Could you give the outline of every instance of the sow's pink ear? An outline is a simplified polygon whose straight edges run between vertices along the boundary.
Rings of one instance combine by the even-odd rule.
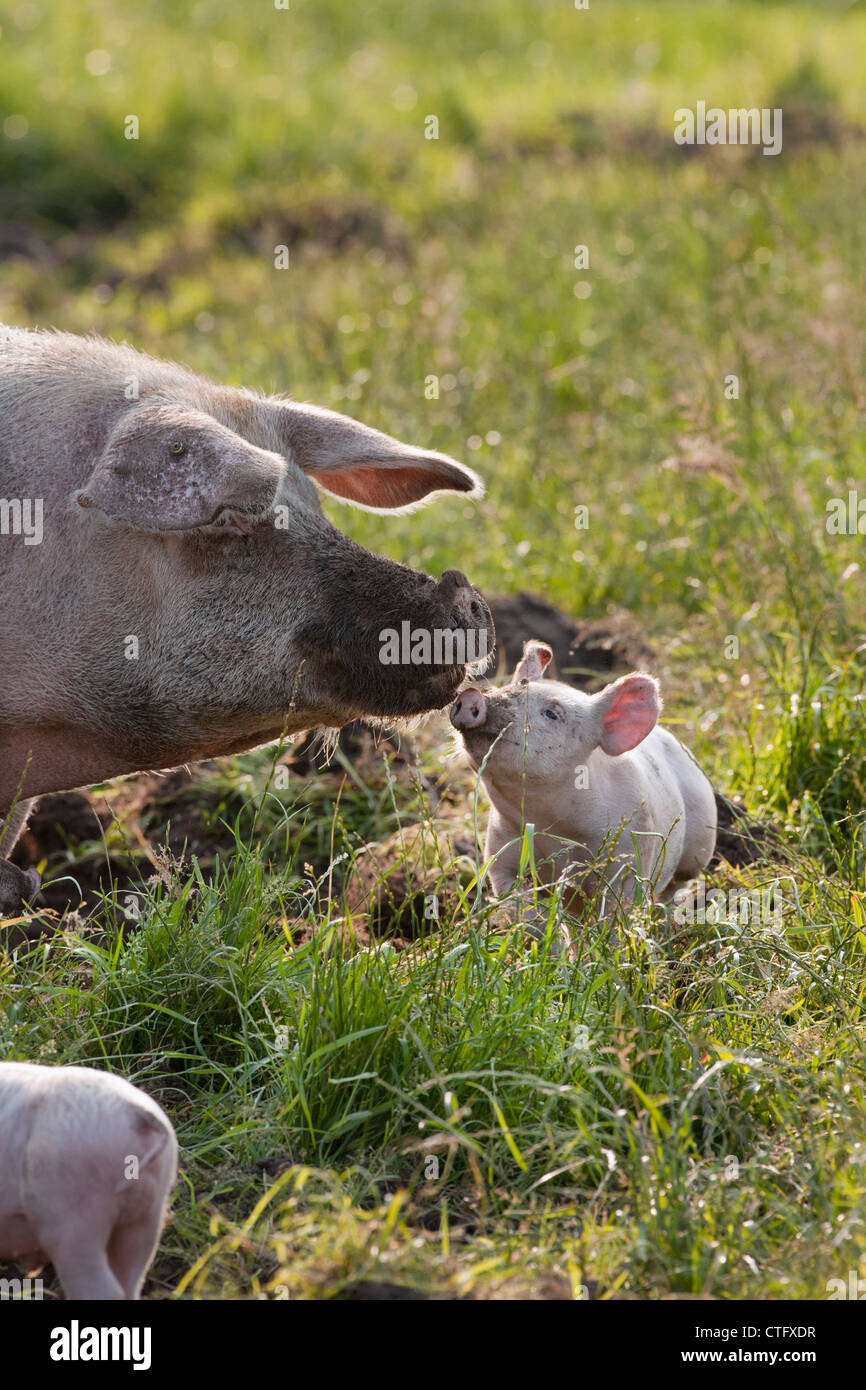
[[[518,683],[540,679],[551,660],[553,655],[552,649],[546,644],[535,640],[525,642],[522,657],[515,670],[512,683]]]
[[[276,425],[294,463],[326,491],[363,509],[378,511],[407,511],[440,492],[458,492],[475,498],[484,495],[481,481],[473,471],[446,455],[415,448],[341,414],[308,405],[270,401],[271,421]]]
[[[641,675],[628,675],[607,687],[595,697],[600,706],[601,728],[599,741],[602,750],[611,756],[617,756],[634,748],[642,742],[657,723],[661,708],[661,703],[657,683],[652,677]]]

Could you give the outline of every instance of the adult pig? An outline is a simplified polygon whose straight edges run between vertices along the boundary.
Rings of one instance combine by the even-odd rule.
[[[0,1062],[0,1258],[17,1260],[26,1270],[51,1260],[68,1299],[137,1299],[162,1229],[168,1196],[177,1176],[177,1143],[172,1125],[158,1103],[117,1075],[83,1067]]]
[[[450,711],[451,724],[459,731],[472,766],[480,771],[491,805],[485,848],[492,885],[498,897],[509,893],[517,881],[524,825],[535,826],[535,858],[540,882],[549,886],[562,879],[566,908],[578,913],[589,895],[607,886],[606,916],[612,915],[616,901],[631,903],[639,876],[661,900],[706,867],[716,843],[716,805],[711,785],[690,754],[669,731],[657,725],[661,707],[657,682],[647,674],[628,674],[594,695],[542,678],[553,652],[545,643],[528,642],[509,686],[483,693],[474,687],[463,690]],[[584,872],[592,864],[602,866],[595,877]]]
[[[465,665],[449,658],[423,665],[380,662],[382,629],[461,630],[474,639],[463,649],[478,653],[493,643],[487,606],[461,573],[451,569],[437,581],[355,545],[323,517],[318,489],[373,511],[404,511],[443,491],[480,495],[477,475],[445,455],[413,448],[334,412],[212,384],[183,368],[101,340],[5,328],[0,334],[0,855],[8,855],[26,816],[28,798],[126,773],[236,752],[302,729],[341,725],[358,716],[407,717],[449,704],[465,675]],[[17,906],[13,891],[0,911]]]

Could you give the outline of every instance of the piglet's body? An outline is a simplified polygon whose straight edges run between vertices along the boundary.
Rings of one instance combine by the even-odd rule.
[[[541,882],[552,885],[566,873],[597,861],[610,892],[606,911],[610,913],[614,900],[632,902],[638,875],[661,900],[706,867],[715,846],[717,819],[713,788],[692,757],[671,733],[657,725],[661,704],[655,679],[645,675],[626,676],[593,696],[541,677],[553,653],[543,643],[528,643],[510,686],[483,693],[475,689],[464,690],[451,710],[451,722],[460,732],[471,763],[478,771],[492,803],[485,848],[493,888],[499,897],[508,894],[517,879],[524,825],[535,826],[535,862]],[[581,873],[571,875],[580,886],[565,893],[566,904],[573,912],[598,884]]]
[[[0,1066],[0,1258],[17,1260],[27,1270],[51,1260],[68,1299],[137,1299],[162,1229],[168,1195],[177,1175],[177,1143],[172,1125],[160,1107],[145,1094],[116,1075],[81,1067],[54,1067],[4,1061]]]

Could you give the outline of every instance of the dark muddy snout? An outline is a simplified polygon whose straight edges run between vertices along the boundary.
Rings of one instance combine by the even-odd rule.
[[[460,641],[454,644],[454,663],[465,668],[488,660],[494,651],[495,635],[492,617],[486,602],[481,594],[460,570],[449,570],[443,573],[437,587],[444,600],[443,627],[459,635]]]
[[[491,615],[484,599],[460,570],[446,570],[437,585],[447,607],[446,616],[452,627],[461,627],[469,631],[488,632],[491,640],[488,651],[492,651],[493,628]]]
[[[322,569],[323,618],[305,625],[300,635],[306,657],[337,703],[360,715],[407,717],[449,705],[470,667],[485,663],[494,648],[495,637],[492,619],[484,599],[460,570],[448,569],[438,580],[374,555],[341,538],[331,549],[327,570]]]

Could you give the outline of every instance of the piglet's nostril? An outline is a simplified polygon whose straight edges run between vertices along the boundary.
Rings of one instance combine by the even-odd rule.
[[[473,689],[468,689],[460,694],[451,709],[450,714],[451,723],[457,728],[477,728],[485,722],[487,711],[486,702],[480,691]]]

